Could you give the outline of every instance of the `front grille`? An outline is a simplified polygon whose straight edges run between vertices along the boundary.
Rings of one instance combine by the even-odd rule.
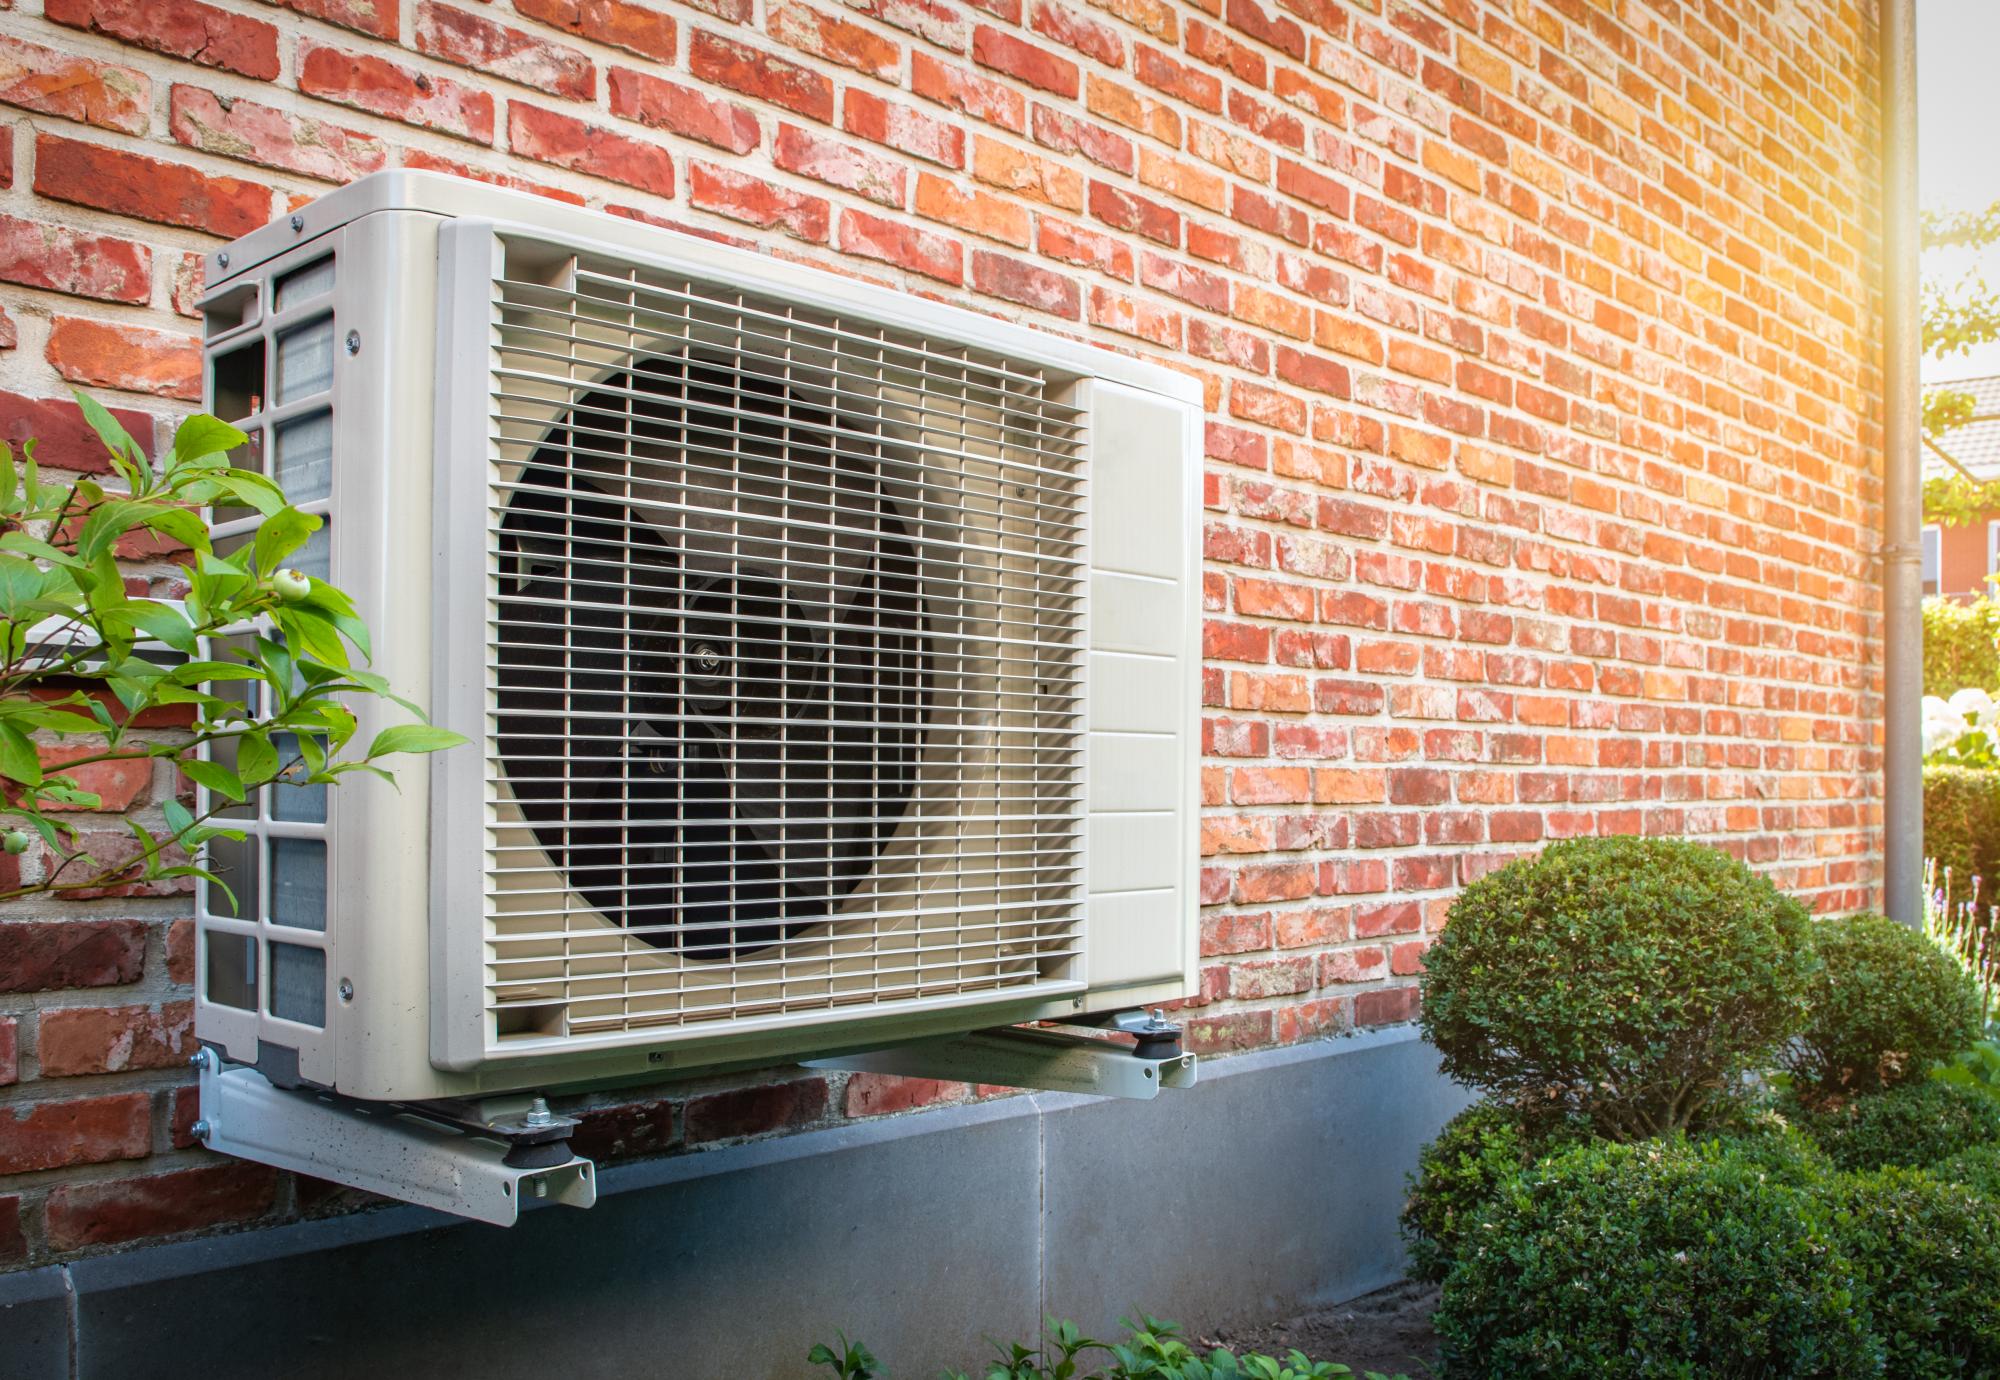
[[[1080,413],[1060,400],[1067,382],[997,356],[614,261],[561,255],[511,242],[494,298],[493,464],[487,496],[488,1004],[497,1037],[584,1034],[1035,987],[1064,977],[1079,948],[1085,555]]]

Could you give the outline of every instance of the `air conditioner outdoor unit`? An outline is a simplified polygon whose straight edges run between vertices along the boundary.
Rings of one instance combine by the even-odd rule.
[[[512,1161],[556,1124],[527,1093],[725,1066],[843,1055],[889,1067],[992,1069],[960,1033],[1137,1010],[1191,993],[1195,965],[1200,387],[1175,371],[770,256],[455,178],[390,171],[354,183],[208,257],[204,320],[209,406],[252,436],[238,463],[259,465],[327,524],[294,562],[348,589],[374,634],[373,670],[473,743],[403,769],[399,788],[351,777],[337,790],[274,785],[241,814],[246,842],[212,844],[210,864],[233,885],[199,890],[197,1032],[204,1045],[204,1129],[212,1146],[383,1189],[347,1164],[362,1126],[402,1136],[500,1127]],[[324,1107],[348,1118],[304,1152]],[[399,714],[363,707],[362,741]],[[586,1164],[556,1194],[589,1188]]]

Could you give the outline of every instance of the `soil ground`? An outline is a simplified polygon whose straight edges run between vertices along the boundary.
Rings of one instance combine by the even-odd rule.
[[[1423,1380],[1434,1375],[1438,1341],[1429,1321],[1438,1299],[1434,1286],[1406,1282],[1342,1304],[1309,1312],[1284,1322],[1216,1330],[1202,1340],[1209,1346],[1224,1346],[1238,1353],[1255,1351],[1281,1356],[1294,1347],[1313,1359],[1347,1364],[1359,1376],[1371,1371]]]

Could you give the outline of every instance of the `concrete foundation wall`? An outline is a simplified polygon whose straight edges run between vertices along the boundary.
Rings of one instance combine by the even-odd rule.
[[[900,1380],[923,1380],[986,1355],[986,1336],[1029,1337],[1047,1312],[1105,1331],[1134,1307],[1204,1326],[1342,1300],[1394,1281],[1402,1266],[1394,1220],[1417,1148],[1465,1101],[1412,1030],[1401,1029],[1209,1062],[1198,1088],[1139,1104],[1048,1094],[870,1122],[608,1170],[593,1211],[535,1210],[510,1232],[405,1208],[133,1250],[0,1277],[0,1380],[131,1380],[198,1375],[205,1380],[345,1380],[356,1376],[564,1380],[743,1380],[805,1376],[804,1352],[838,1328],[866,1341]]]

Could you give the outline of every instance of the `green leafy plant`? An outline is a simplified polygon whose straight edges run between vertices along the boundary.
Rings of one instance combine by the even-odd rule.
[[[1986,1210],[2000,1216],[2000,1142],[1989,1142],[1974,1147],[1932,1166],[1930,1171],[1934,1177],[1943,1182],[1960,1185],[1989,1200]]]
[[[1185,1340],[1177,1323],[1142,1315],[1138,1321],[1120,1319],[1129,1336],[1117,1341],[1099,1341],[1086,1336],[1072,1322],[1048,1318],[1045,1337],[1037,1344],[995,1343],[996,1358],[977,1372],[946,1372],[950,1380],[1049,1380],[1336,1380],[1356,1374],[1343,1364],[1313,1361],[1295,1349],[1282,1358],[1255,1353],[1239,1356],[1221,1347],[1201,1356]],[[883,1374],[866,1348],[840,1334],[837,1347],[815,1343],[808,1356],[809,1363],[828,1367],[841,1380],[880,1380]],[[1409,1380],[1368,1371],[1363,1380]],[[1088,1353],[1102,1353],[1101,1364],[1088,1360]]]
[[[357,770],[391,778],[379,763],[393,754],[433,752],[463,742],[459,735],[428,725],[414,705],[397,700],[417,721],[385,728],[358,754],[345,754],[357,730],[353,701],[395,697],[385,680],[355,663],[368,655],[368,633],[345,593],[286,565],[321,522],[289,505],[271,479],[229,463],[245,434],[211,416],[189,417],[156,463],[98,403],[78,394],[83,415],[103,442],[120,487],[89,477],[53,481],[42,476],[31,440],[18,451],[0,442],[0,825],[0,845],[22,855],[39,839],[46,851],[39,873],[0,891],[0,901],[35,894],[86,894],[207,873],[192,858],[209,838],[242,835],[214,819],[273,781],[326,786]],[[73,815],[103,802],[79,783],[78,770],[98,763],[169,762],[209,792],[211,805],[198,816],[177,798],[162,802],[163,831],[129,818],[117,847],[85,846]],[[121,556],[173,554],[186,575],[185,599],[171,602],[128,593]],[[262,516],[252,539],[219,552],[203,512],[215,507]],[[255,720],[245,713],[247,686],[265,686],[273,712]],[[185,732],[150,737],[136,726],[164,716],[186,723]]]
[[[874,1380],[880,1373],[877,1360],[866,1347],[857,1342],[852,1342],[842,1333],[836,1332],[836,1346],[830,1347],[823,1343],[815,1343],[808,1355],[808,1364],[828,1366],[839,1380]]]
[[[1712,1123],[1744,1100],[1748,1072],[1765,1066],[1805,1021],[1807,988],[1817,968],[1807,911],[1738,861],[1711,847],[1669,839],[1607,838],[1565,841],[1474,881],[1453,903],[1445,931],[1426,954],[1421,1021],[1449,1076],[1517,1106],[1531,1119],[1577,1118],[1610,1139],[1631,1140]]]
[[[1869,1330],[1856,1269],[1842,1252],[1834,1209],[1810,1185],[1818,1172],[1814,1161],[1803,1157],[1786,1172],[1773,1172],[1771,1154],[1746,1155],[1725,1142],[1700,1143],[1678,1136],[1629,1146],[1595,1141],[1547,1158],[1508,1184],[1478,1215],[1471,1243],[1446,1277],[1435,1322],[1450,1380],[1692,1380],[1696,1377],[1766,1377],[1770,1380],[1839,1380],[1880,1375],[1881,1345]]]
[[[1933,1079],[1983,1090],[1989,1095],[2000,1099],[2000,1039],[1988,1037],[1975,1042],[1932,1072]]]
[[[1786,1115],[1819,1145],[1837,1168],[1848,1171],[1870,1171],[1892,1166],[1918,1168],[1935,1164],[1981,1144],[2000,1139],[2000,1101],[1984,1088],[1934,1080],[1905,1083],[1846,1101],[1803,1103],[1794,1095],[1782,1104]]]
[[[2000,879],[2000,772],[1932,764],[1923,770],[1924,794],[1923,819],[1925,852],[1934,861],[1941,878],[1948,869],[1955,892],[1969,891],[1973,877]]]
[[[1477,1214],[1508,1181],[1533,1165],[1539,1158],[1588,1138],[1588,1128],[1562,1122],[1539,1126],[1527,1124],[1517,1105],[1480,1101],[1455,1116],[1420,1153],[1399,1222],[1410,1253],[1409,1276],[1428,1282],[1441,1282],[1462,1248],[1466,1231]]]
[[[1814,938],[1823,965],[1811,981],[1808,1022],[1783,1056],[1801,1098],[1846,1097],[1925,1077],[1933,1065],[1971,1046],[1985,1030],[1986,1001],[1976,982],[1961,964],[1920,931],[1874,914],[1818,921]]]
[[[1986,597],[1963,603],[1937,597],[1922,602],[1924,695],[1948,698],[1961,689],[1995,690],[2000,684],[2000,601]],[[1931,486],[1946,481],[1934,480],[1926,485],[1927,497]]]
[[[1891,1168],[1870,1174],[1842,1176],[1828,1185],[1839,1249],[1855,1269],[1871,1323],[1886,1361],[1885,1375],[1896,1377],[2000,1375],[2000,1203],[1967,1194],[1961,1181],[1912,1169]]]

